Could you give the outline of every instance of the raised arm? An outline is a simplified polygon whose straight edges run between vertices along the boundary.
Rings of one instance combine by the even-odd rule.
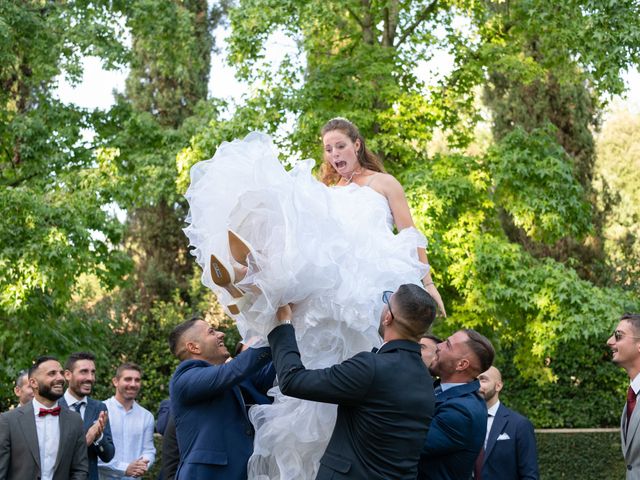
[[[392,214],[395,225],[398,231],[411,227],[415,227],[403,187],[392,175],[386,174],[384,175],[379,175],[380,179],[376,185],[376,189],[386,197]],[[442,315],[446,317],[446,313],[442,299],[431,277],[431,268],[423,278],[422,281],[425,288],[436,302]],[[418,258],[422,263],[429,264],[425,249],[420,247],[418,249]]]
[[[307,400],[344,405],[358,405],[365,399],[373,381],[375,370],[375,366],[365,358],[366,353],[357,355],[341,363],[325,369],[307,370],[301,361],[293,326],[289,324],[283,324],[273,329],[268,337],[273,353],[273,362],[275,366],[281,391],[286,395]],[[280,321],[286,321],[291,319],[291,310],[287,306],[279,308],[277,314]]]

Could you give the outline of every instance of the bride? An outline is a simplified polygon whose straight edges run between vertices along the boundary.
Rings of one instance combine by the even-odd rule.
[[[335,118],[322,128],[324,156],[320,183],[312,174],[313,160],[301,161],[288,173],[281,165],[269,136],[253,132],[244,139],[222,144],[212,159],[196,164],[191,171],[191,184],[186,194],[190,206],[189,225],[185,230],[197,260],[203,269],[202,282],[214,291],[235,321],[243,338],[257,336],[265,338],[274,325],[275,310],[285,303],[296,303],[294,324],[303,363],[309,368],[325,368],[379,344],[377,326],[381,308],[380,293],[408,282],[421,282],[445,315],[441,298],[432,280],[425,250],[427,241],[415,228],[402,186],[395,178],[385,172],[379,159],[366,148],[365,141],[355,125],[345,119]],[[285,397],[275,388],[270,392],[275,398],[273,405],[255,405],[249,414],[255,428],[254,453],[249,462],[249,478],[260,480],[306,480],[314,477],[335,423],[336,406]],[[230,249],[229,241],[252,246],[245,262]]]

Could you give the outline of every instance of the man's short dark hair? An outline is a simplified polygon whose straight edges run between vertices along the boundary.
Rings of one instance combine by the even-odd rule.
[[[203,319],[198,317],[194,317],[176,326],[172,331],[169,336],[168,343],[169,341],[169,347],[172,354],[181,360],[182,360],[183,353],[180,349],[181,345],[180,345],[183,335],[194,326],[196,322]]]
[[[443,340],[435,335],[430,333],[426,333],[422,335],[421,335],[420,339],[421,338],[429,339],[433,341],[437,344],[442,343]]]
[[[89,352],[75,352],[70,354],[65,364],[65,370],[68,370],[72,372],[76,362],[80,360],[89,360],[95,363],[95,355]]]
[[[18,387],[22,387],[23,380],[26,376],[27,380],[29,378],[29,374],[27,370],[21,370],[18,374],[15,381],[15,386]]]
[[[31,378],[33,374],[38,368],[41,364],[46,362],[49,361],[59,361],[57,357],[51,356],[39,356],[34,362],[28,371],[29,378]]]
[[[141,376],[142,374],[142,370],[140,366],[138,364],[130,362],[126,362],[117,367],[115,377],[119,379],[122,375],[124,371],[129,370],[133,370],[139,372]]]
[[[429,329],[435,319],[437,307],[433,298],[421,287],[415,284],[403,284],[398,288],[394,294],[395,303],[397,311],[397,320],[408,337],[417,341],[421,335]]]
[[[621,316],[620,321],[624,320],[630,323],[632,327],[636,333],[640,333],[640,314],[636,314],[627,312]]]
[[[472,329],[465,329],[463,330],[468,336],[467,344],[471,350],[475,355],[480,363],[478,366],[479,370],[477,375],[489,369],[493,363],[495,352],[494,348],[490,341],[483,335]]]

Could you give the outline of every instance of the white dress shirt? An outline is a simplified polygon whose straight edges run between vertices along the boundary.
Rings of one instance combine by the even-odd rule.
[[[484,444],[484,449],[486,450],[488,439],[489,434],[491,430],[495,417],[495,416],[500,405],[500,401],[498,400],[492,407],[488,408],[487,427],[487,429]]]
[[[59,447],[60,438],[59,417],[50,414],[40,417],[39,414],[41,408],[46,409],[57,407],[57,401],[52,407],[48,407],[40,403],[35,398],[32,400],[34,411],[38,442],[41,472],[41,480],[52,480]]]
[[[107,407],[115,451],[115,456],[110,462],[106,463],[99,459],[98,463],[100,480],[127,479],[134,478],[125,476],[125,472],[130,463],[142,457],[149,460],[148,469],[155,461],[155,448],[153,443],[154,421],[153,415],[134,401],[132,408],[127,411],[122,404],[112,397],[104,402]]]
[[[636,376],[633,380],[630,385],[637,396],[640,391],[640,373],[636,375]]]
[[[86,396],[79,400],[74,397],[70,392],[68,388],[64,394],[64,398],[70,410],[76,411],[75,404],[79,402],[85,402],[81,406],[79,412],[83,420],[84,420],[87,403],[87,396]]]

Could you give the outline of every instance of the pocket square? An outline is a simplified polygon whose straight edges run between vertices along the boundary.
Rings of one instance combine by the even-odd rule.
[[[502,433],[497,437],[496,441],[509,440],[510,440],[510,436],[506,433]]]

